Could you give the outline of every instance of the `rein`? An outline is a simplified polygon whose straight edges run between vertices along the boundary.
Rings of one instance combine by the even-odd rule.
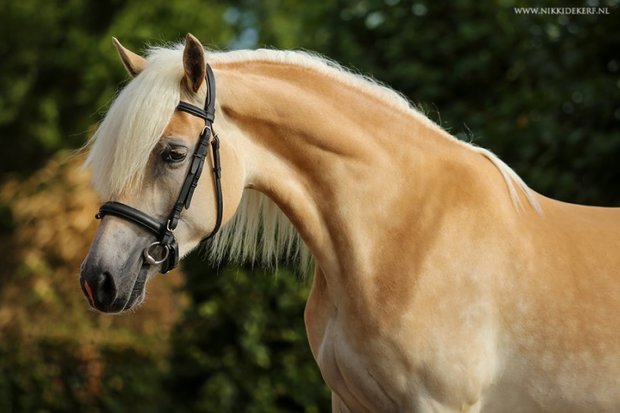
[[[219,138],[213,131],[212,127],[215,115],[215,79],[211,66],[206,64],[206,78],[207,94],[204,109],[182,101],[177,105],[176,110],[182,111],[201,118],[205,121],[205,125],[199,137],[192,159],[191,164],[173,208],[166,222],[162,223],[151,216],[137,209],[122,203],[114,201],[108,201],[101,206],[94,218],[101,219],[107,215],[115,216],[132,222],[154,234],[157,240],[146,247],[143,251],[145,262],[151,265],[161,265],[160,271],[163,275],[176,267],[179,261],[178,245],[174,233],[180,220],[182,210],[190,207],[192,198],[202,172],[208,153],[210,142],[213,156],[213,173],[215,180],[216,204],[216,223],[211,233],[200,241],[203,242],[213,237],[221,227],[223,208],[223,201],[221,185],[221,170],[219,150]]]

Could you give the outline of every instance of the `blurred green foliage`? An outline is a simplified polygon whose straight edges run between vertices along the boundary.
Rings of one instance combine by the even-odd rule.
[[[10,342],[5,338],[0,343],[0,411],[8,413],[13,412],[121,412],[152,413],[168,403],[167,394],[160,391],[161,376],[165,373],[161,364],[157,364],[153,352],[134,344],[117,344],[99,349],[92,347],[85,348],[74,338],[45,338],[32,342]]]
[[[308,345],[302,320],[305,302],[310,283],[299,280],[289,271],[281,268],[275,276],[269,272],[229,266],[219,269],[206,267],[197,253],[184,262],[188,289],[194,305],[189,307],[181,321],[177,323],[172,335],[169,382],[166,386],[174,396],[178,412],[203,412],[238,411],[258,413],[277,412],[313,412],[326,411],[329,401],[327,390],[315,365]]]
[[[0,176],[9,172],[29,174],[60,148],[78,147],[85,143],[90,129],[97,122],[119,86],[127,77],[111,45],[111,36],[120,37],[127,46],[139,52],[149,43],[159,43],[180,40],[189,29],[209,44],[224,46],[233,36],[233,31],[222,19],[227,6],[225,2],[205,2],[198,0],[152,0],[148,2],[136,0],[52,0],[44,2],[33,0],[21,0],[14,2],[3,2],[0,17],[0,38],[5,39],[0,45],[0,137],[5,145],[10,144],[10,150],[0,151]]]
[[[12,174],[28,176],[58,149],[80,147],[126,77],[109,38],[116,36],[128,47],[140,53],[147,45],[178,40],[190,31],[213,49],[267,46],[316,50],[359,72],[381,80],[417,103],[429,116],[457,136],[493,150],[542,194],[568,201],[611,206],[620,205],[620,59],[620,9],[619,0],[590,0],[570,5],[608,7],[609,15],[516,15],[515,6],[562,7],[567,3],[553,0],[532,4],[522,1],[343,0],[308,2],[297,0],[156,0],[48,1],[23,0],[3,3],[0,24],[0,80],[0,134],[5,150],[0,151],[0,181]],[[172,331],[169,348],[150,352],[134,341],[98,346],[95,354],[102,373],[83,360],[83,335],[59,339],[46,336],[21,346],[3,331],[0,341],[0,412],[128,411],[234,412],[327,411],[330,402],[308,349],[301,316],[308,286],[283,268],[275,278],[261,271],[231,266],[210,269],[196,254],[185,260],[186,286],[191,301]],[[15,211],[6,200],[0,203],[0,236],[8,240],[16,230]],[[6,273],[4,282],[16,282],[16,276]],[[51,259],[47,267],[60,265]],[[81,390],[89,382],[89,393]],[[73,311],[87,311],[78,305]]]

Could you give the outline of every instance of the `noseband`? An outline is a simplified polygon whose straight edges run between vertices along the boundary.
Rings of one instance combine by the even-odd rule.
[[[216,202],[217,213],[215,226],[211,233],[200,242],[207,240],[213,237],[221,226],[223,206],[221,183],[221,172],[219,150],[219,139],[212,129],[215,113],[215,79],[211,68],[207,63],[206,68],[206,77],[207,94],[204,109],[185,102],[180,102],[175,109],[201,118],[205,121],[205,125],[199,137],[197,145],[192,158],[191,164],[184,181],[177,199],[167,221],[163,223],[143,212],[120,202],[110,201],[103,204],[95,217],[101,219],[107,215],[112,215],[129,221],[155,234],[156,240],[143,250],[143,255],[146,263],[152,265],[161,265],[160,272],[164,274],[177,266],[179,259],[178,245],[174,233],[179,222],[182,210],[190,207],[193,194],[197,186],[208,152],[210,139],[212,135],[211,145],[213,157],[213,172],[215,180]]]

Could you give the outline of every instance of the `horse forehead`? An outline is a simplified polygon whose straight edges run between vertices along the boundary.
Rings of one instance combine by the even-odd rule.
[[[164,131],[163,137],[174,137],[194,139],[199,136],[205,123],[199,118],[184,112],[176,111]]]

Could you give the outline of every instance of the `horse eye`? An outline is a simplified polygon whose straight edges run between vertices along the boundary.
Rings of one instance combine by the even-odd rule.
[[[186,158],[187,154],[187,148],[180,146],[167,146],[164,150],[162,154],[162,158],[165,162],[170,163],[177,163],[181,162]]]

